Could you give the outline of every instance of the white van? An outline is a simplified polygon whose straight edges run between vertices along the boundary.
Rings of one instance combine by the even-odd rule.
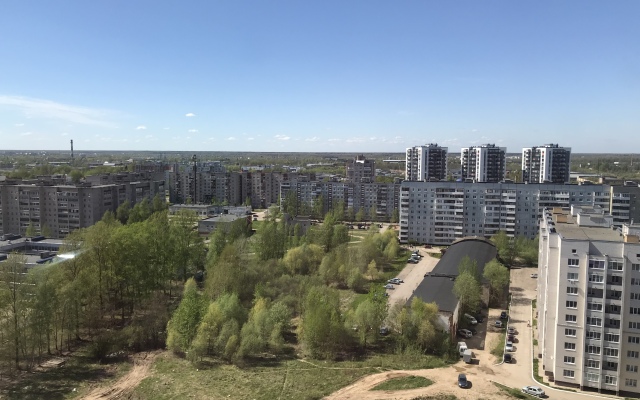
[[[465,319],[472,325],[477,325],[478,322],[477,322],[476,318],[469,314],[464,314]]]

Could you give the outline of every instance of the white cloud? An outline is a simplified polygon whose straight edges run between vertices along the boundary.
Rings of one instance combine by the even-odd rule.
[[[227,140],[230,141],[234,141],[237,139],[234,137],[228,137]]]
[[[361,143],[366,141],[366,139],[365,138],[357,137],[353,137],[355,138],[350,138],[346,139],[346,142],[349,143]]]
[[[184,115],[187,117],[193,117],[197,116],[193,113],[188,113]]]
[[[32,135],[32,132],[24,132],[19,135],[21,136],[28,136]]]
[[[66,132],[64,132],[60,135],[63,136],[67,136],[70,135]]]
[[[153,138],[153,135],[149,134],[150,135],[146,135],[145,138],[145,139],[149,139]]]
[[[200,132],[196,129],[189,129],[188,132],[191,133],[197,133]]]
[[[327,140],[329,141],[327,142],[338,142],[342,140],[338,138],[332,138]]]
[[[24,123],[17,123],[15,124],[14,125],[14,126],[19,127],[25,126],[24,125]]]
[[[370,137],[369,139],[370,141],[374,141],[378,138],[374,137]]]
[[[113,113],[112,111],[69,105],[48,100],[16,96],[0,95],[0,107],[4,107],[13,108],[22,111],[27,118],[43,118],[63,120],[74,124],[93,125],[112,127],[115,125],[107,120]]]
[[[316,142],[320,139],[316,136],[313,136],[315,137],[305,139],[305,141],[312,142]]]
[[[250,137],[245,140],[250,141],[254,140],[254,138],[252,137]]]
[[[290,137],[285,135],[275,135],[274,137],[278,140],[286,141],[290,139]]]
[[[170,130],[170,128],[168,127],[166,127],[162,129],[166,130]]]
[[[147,128],[146,126],[142,125],[139,126],[135,129],[138,130],[146,130]]]

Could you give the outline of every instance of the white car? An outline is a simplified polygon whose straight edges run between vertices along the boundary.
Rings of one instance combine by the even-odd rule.
[[[513,343],[511,341],[507,341],[505,347],[505,351],[509,352],[513,352],[514,350]]]
[[[459,329],[458,332],[459,335],[465,338],[472,338],[473,335],[471,331],[466,329]]]
[[[533,273],[532,275],[531,273],[531,278],[538,278],[538,274],[537,273]]]
[[[395,287],[391,284],[387,284],[383,287],[386,289],[393,290],[394,288]]]
[[[520,390],[524,393],[538,397],[543,397],[545,394],[543,390],[539,387],[535,386],[525,386]]]

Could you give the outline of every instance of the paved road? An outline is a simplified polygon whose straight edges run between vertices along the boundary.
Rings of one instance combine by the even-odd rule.
[[[424,257],[416,264],[408,263],[404,269],[397,276],[405,282],[399,285],[394,285],[395,289],[386,291],[389,293],[389,307],[392,308],[395,304],[400,303],[404,304],[422,281],[426,272],[431,272],[439,260],[439,259],[426,255],[423,251],[419,251]]]

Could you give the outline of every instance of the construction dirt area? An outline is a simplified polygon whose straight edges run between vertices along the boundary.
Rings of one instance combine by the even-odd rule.
[[[111,400],[127,398],[143,379],[147,377],[151,366],[155,358],[160,352],[144,352],[136,354],[133,358],[133,366],[128,373],[112,384],[107,387],[100,387],[93,390],[82,399],[86,400]]]

